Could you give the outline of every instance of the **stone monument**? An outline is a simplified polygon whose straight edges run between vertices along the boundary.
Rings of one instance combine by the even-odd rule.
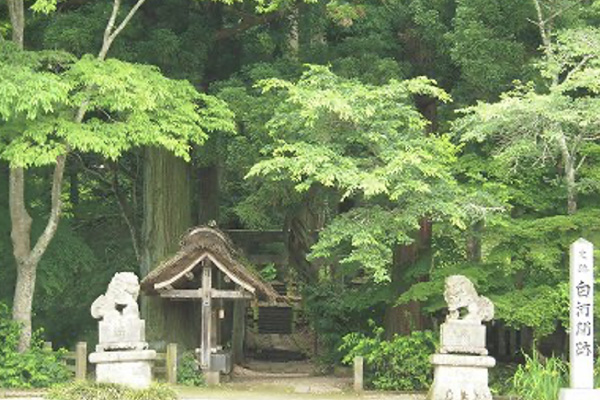
[[[570,343],[570,388],[561,388],[559,396],[560,400],[600,400],[600,390],[594,389],[594,315],[593,311],[594,301],[594,263],[593,244],[581,238],[571,245],[570,252],[570,331],[569,335]]]
[[[491,301],[485,297],[478,295],[472,282],[466,277],[459,275],[455,275],[446,278],[444,297],[448,305],[449,313],[445,323],[441,325],[440,352],[432,356],[431,361],[434,367],[434,380],[428,395],[428,400],[493,400],[488,384],[488,369],[495,365],[495,359],[489,356],[486,347],[486,328],[481,321],[490,321],[494,315],[494,307]]]
[[[99,343],[96,347],[96,351],[89,356],[89,362],[96,364],[96,382],[123,384],[134,388],[144,388],[149,386],[151,382],[151,371],[152,363],[156,356],[156,352],[148,349],[148,345],[145,341],[145,321],[140,319],[137,301],[140,288],[137,276],[129,271],[115,274],[108,286],[106,293],[98,297],[91,306],[91,313],[94,318],[99,320]]]

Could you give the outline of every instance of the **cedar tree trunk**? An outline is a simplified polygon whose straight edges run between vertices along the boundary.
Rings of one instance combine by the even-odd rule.
[[[181,237],[191,226],[191,211],[190,176],[187,164],[164,149],[148,148],[145,153],[144,162],[144,215],[142,231],[142,253],[141,276],[145,277],[149,272],[178,250]],[[194,315],[194,302],[174,302],[156,297],[147,297],[142,300],[142,308],[146,322],[148,340],[158,349],[169,343],[177,343],[185,349],[194,349],[199,342],[199,318]]]

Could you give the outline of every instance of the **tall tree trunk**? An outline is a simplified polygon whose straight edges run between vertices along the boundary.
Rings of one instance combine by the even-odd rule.
[[[300,14],[298,5],[293,5],[290,13],[288,18],[290,25],[289,39],[288,42],[291,53],[294,57],[297,57],[299,52],[300,46],[299,22]]]
[[[23,0],[7,0],[12,29],[12,40],[20,49],[24,49],[24,27],[25,23],[24,4]]]
[[[419,231],[416,235],[415,242],[407,246],[397,246],[394,250],[394,258],[391,284],[395,293],[394,300],[411,286],[415,282],[404,282],[404,271],[418,261],[432,263],[432,222],[425,218],[421,222]],[[387,307],[384,318],[386,335],[389,339],[395,334],[407,335],[413,331],[423,329],[426,323],[421,311],[420,302],[412,301],[406,304],[400,305],[391,304]],[[420,112],[430,123],[425,133],[427,135],[434,133],[438,128],[437,100],[424,96],[420,96],[415,99],[416,105]],[[429,279],[428,275],[418,278],[423,281]],[[418,61],[421,55],[417,54],[413,57]]]
[[[430,221],[423,219],[421,223],[421,227],[417,235],[415,242],[406,246],[397,246],[394,250],[394,255],[392,276],[392,280],[391,284],[394,292],[393,302],[414,283],[405,281],[404,274],[407,268],[414,265],[418,261],[431,263],[431,255],[432,225]],[[386,309],[384,317],[384,322],[386,337],[391,338],[396,334],[407,335],[416,330],[421,330],[425,328],[426,322],[422,314],[420,302],[413,301],[400,305],[391,302]],[[419,279],[427,279],[426,275]]]
[[[10,168],[9,185],[9,205],[11,221],[11,237],[13,245],[13,253],[17,267],[17,279],[13,303],[13,320],[19,323],[22,327],[19,339],[18,349],[21,353],[30,347],[32,331],[32,308],[36,277],[37,266],[57,230],[62,206],[61,193],[66,156],[58,156],[53,176],[50,213],[45,229],[35,243],[31,249],[31,231],[32,219],[27,210],[25,196],[25,172],[23,168],[17,167]]]
[[[145,276],[167,258],[178,250],[181,237],[191,226],[191,202],[189,173],[187,164],[164,149],[148,148],[145,153],[144,164],[144,215],[142,231],[142,252],[141,277]],[[156,297],[142,298],[142,309],[146,322],[148,339],[153,346],[160,349],[165,343],[174,342],[187,349],[192,349],[198,346],[198,330],[199,322],[194,315],[194,306],[192,302],[174,302]]]
[[[577,198],[576,175],[576,171],[575,160],[569,149],[565,135],[563,133],[559,140],[559,144],[561,152],[563,164],[564,164],[564,174],[567,190],[567,213],[571,215],[575,214],[577,210]]]
[[[211,221],[218,221],[219,217],[219,194],[220,190],[219,179],[219,166],[216,164],[200,167],[198,171],[199,200],[198,203],[198,222],[201,224],[207,224]]]
[[[481,237],[484,227],[483,221],[477,221],[472,225],[470,230],[467,234],[467,241],[466,245],[467,259],[473,262],[480,262],[482,258],[482,246]]]
[[[35,289],[37,266],[26,262],[21,262],[17,261],[17,277],[13,301],[12,316],[13,320],[18,322],[21,327],[21,333],[19,338],[18,349],[21,353],[30,347],[32,332],[32,314],[33,296]]]
[[[319,217],[319,211],[315,209],[314,201],[318,193],[318,188],[314,185],[306,194],[302,202],[291,216],[288,217],[285,228],[287,235],[286,242],[288,253],[290,266],[295,269],[301,279],[308,285],[318,282],[318,274],[319,270],[317,265],[307,259],[310,249],[315,242],[315,231],[322,227],[322,222]]]
[[[21,325],[18,347],[19,352],[23,352],[30,347],[32,331],[32,309],[37,267],[48,246],[56,233],[62,209],[61,196],[67,153],[57,156],[52,179],[50,214],[44,230],[32,248],[31,243],[31,226],[32,220],[28,212],[25,197],[25,170],[21,167],[11,167],[9,175],[9,205],[11,221],[11,237],[13,245],[13,252],[17,266],[17,279],[13,304],[13,319]],[[122,21],[115,25],[121,4],[121,0],[114,0],[113,9],[105,30],[102,48],[98,56],[100,62],[105,59],[112,43],[129,22],[145,0],[138,0]],[[8,0],[8,8],[13,31],[12,38],[17,47],[22,50],[24,46],[24,35],[25,17],[23,0]],[[75,122],[80,124],[84,119],[88,105],[88,101],[83,101],[76,113]]]

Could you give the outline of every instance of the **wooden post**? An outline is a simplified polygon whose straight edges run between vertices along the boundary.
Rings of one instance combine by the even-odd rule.
[[[170,384],[177,384],[177,343],[170,343],[167,345],[166,358],[166,368],[167,382]]]
[[[512,328],[509,328],[509,334],[508,353],[509,358],[510,356],[511,361],[515,355],[516,355],[518,351],[517,340],[517,333],[516,329]]]
[[[233,321],[232,344],[232,353],[233,363],[238,365],[244,362],[244,353],[243,351],[244,347],[246,307],[247,307],[246,300],[241,299],[237,300],[234,300]]]
[[[354,390],[357,392],[362,392],[364,389],[363,381],[364,359],[361,355],[354,358]]]
[[[75,373],[75,380],[86,380],[87,372],[87,342],[78,342],[76,345]]]
[[[216,300],[215,302],[216,307],[211,310],[211,345],[215,347],[218,347],[219,343],[219,326],[218,328],[219,322],[218,316],[219,304],[219,300]]]
[[[210,369],[211,352],[212,342],[211,344],[212,328],[212,301],[211,297],[212,283],[212,265],[206,263],[203,268],[202,285],[203,292],[202,305],[202,322],[201,345],[201,368],[206,371]]]
[[[504,359],[504,358],[508,353],[508,347],[506,337],[506,330],[503,324],[499,324],[497,328],[498,336],[498,356],[500,359]]]

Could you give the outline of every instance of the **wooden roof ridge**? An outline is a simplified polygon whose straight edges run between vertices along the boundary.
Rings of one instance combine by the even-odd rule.
[[[148,295],[158,294],[154,284],[166,281],[175,277],[183,272],[188,268],[199,262],[201,257],[207,253],[213,258],[218,268],[224,267],[227,273],[233,275],[234,281],[239,280],[254,288],[255,294],[271,302],[286,301],[284,296],[279,295],[269,283],[263,280],[260,276],[252,267],[250,263],[234,245],[230,238],[222,231],[216,228],[208,226],[200,226],[189,229],[182,237],[179,250],[171,257],[165,260],[149,273],[141,282],[141,289]]]

